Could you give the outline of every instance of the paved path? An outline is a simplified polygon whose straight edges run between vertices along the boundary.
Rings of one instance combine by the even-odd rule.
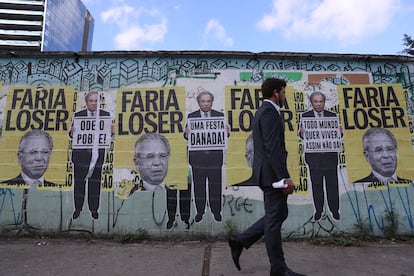
[[[17,239],[0,238],[0,275],[99,275],[188,276],[220,276],[269,275],[269,266],[264,244],[260,242],[242,253],[241,260],[242,271],[237,271],[232,262],[230,252],[226,242],[200,242],[196,241],[172,242],[149,241],[137,244],[121,244],[104,240],[44,239],[16,238]],[[285,255],[289,266],[296,271],[310,276],[315,275],[339,276],[344,275],[390,275],[403,276],[414,275],[414,243],[371,242],[359,247],[314,246],[306,242],[284,242]]]

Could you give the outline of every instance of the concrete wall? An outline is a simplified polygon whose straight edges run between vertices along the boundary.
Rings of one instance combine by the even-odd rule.
[[[289,216],[283,227],[283,236],[299,238],[336,233],[352,233],[356,231],[355,224],[369,226],[372,233],[381,235],[388,230],[390,213],[398,217],[398,234],[412,234],[413,230],[413,142],[414,59],[401,56],[378,56],[278,53],[220,52],[98,52],[84,53],[0,54],[0,106],[2,130],[0,144],[0,229],[7,233],[77,233],[88,232],[105,235],[135,233],[143,229],[154,237],[213,237],[226,234],[229,228],[244,229],[264,214],[262,194],[259,188],[248,184],[234,185],[250,178],[251,170],[245,157],[246,140],[251,132],[251,120],[260,102],[260,85],[265,78],[273,76],[288,80],[287,102],[283,109],[290,175],[296,184],[295,193],[289,197]],[[361,142],[363,133],[373,127],[387,128],[397,137],[398,149],[393,159],[398,158],[397,180],[388,182],[374,181],[354,182],[370,173],[371,168],[364,155]],[[157,158],[159,168],[168,163],[165,179],[161,169],[157,173],[167,189],[147,190],[142,186],[145,178],[134,161],[135,142],[146,132],[158,133],[167,138],[170,146],[170,155],[162,158],[156,148],[156,157],[138,155],[147,161]],[[323,195],[319,197],[324,207],[320,218],[314,214],[318,199],[314,196],[309,167],[305,159],[305,152],[335,152],[339,165],[327,174],[337,173],[337,181],[321,182]],[[309,95],[316,90],[326,95],[326,108],[339,115],[340,128],[331,126],[308,129],[307,139],[303,140],[297,135],[302,113],[310,108]],[[196,192],[193,183],[193,173],[187,161],[187,148],[198,148],[225,152],[222,161],[208,157],[210,167],[222,172],[221,182],[212,180]],[[74,185],[83,186],[83,179],[76,179],[76,162],[84,163],[89,167],[91,154],[76,161],[72,160],[75,149],[92,152],[105,151],[100,179],[92,176],[87,184],[83,208],[79,214],[75,214]],[[197,94],[209,90],[214,96],[213,109],[223,113],[211,128],[213,120],[199,120],[192,137],[205,137],[188,142],[183,138],[188,114],[198,110]],[[46,157],[47,168],[41,184],[30,184],[25,180],[15,180],[25,162],[33,164],[35,154]],[[99,91],[99,107],[111,114],[98,119],[75,119],[74,113],[85,108],[85,94],[92,90]],[[25,148],[18,154],[20,138],[32,129],[41,129],[51,135],[54,147],[50,152],[39,144],[32,145],[31,153]],[[93,193],[93,179],[101,182],[101,189]],[[69,134],[72,124],[79,126],[74,139]],[[328,137],[314,137],[328,132],[333,134]],[[337,200],[340,207],[337,215],[334,205]],[[101,127],[80,127],[95,123]]]

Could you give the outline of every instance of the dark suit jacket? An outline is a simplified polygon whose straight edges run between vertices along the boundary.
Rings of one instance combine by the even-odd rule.
[[[287,152],[285,147],[284,124],[283,119],[271,103],[264,101],[262,105],[257,111],[253,121],[254,160],[253,169],[253,173],[256,183],[261,187],[271,187],[273,182],[277,182],[283,179],[290,178],[287,167]]]
[[[2,184],[13,185],[19,185],[26,184],[21,174],[19,174],[19,175],[12,179],[6,180],[1,182]],[[52,182],[50,182],[46,180],[44,180],[43,188],[44,187],[56,187],[59,185]]]
[[[189,163],[192,167],[207,168],[215,168],[222,167],[223,163],[223,150],[202,150],[200,151],[189,151]],[[210,110],[211,117],[224,117],[224,114],[220,112],[215,110]],[[198,110],[188,114],[188,118],[194,118],[201,117],[200,110]],[[184,138],[188,140],[188,137],[184,134]]]
[[[72,150],[72,162],[75,164],[90,164],[91,159],[92,155],[92,149],[74,149],[76,150]],[[104,161],[105,149],[99,149],[99,156],[96,164],[95,167],[102,167],[103,161]],[[87,109],[84,109],[74,113],[74,117],[83,117],[88,116],[87,111]],[[110,116],[110,113],[104,110],[99,109],[99,115],[102,116]]]
[[[380,182],[374,175],[373,173],[372,173],[367,176],[361,179],[355,181],[352,183],[356,183],[373,182]],[[407,183],[411,183],[411,180],[401,178],[397,176],[398,181],[396,182]]]
[[[323,152],[319,153],[305,153],[305,160],[308,165],[310,169],[333,169],[337,167],[338,163],[338,153],[336,152]],[[323,116],[326,117],[337,117],[337,114],[333,112],[326,110],[323,111]],[[307,111],[302,114],[302,117],[315,117],[313,109],[308,111]]]

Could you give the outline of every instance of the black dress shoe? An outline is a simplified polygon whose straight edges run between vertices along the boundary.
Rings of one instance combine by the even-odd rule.
[[[197,223],[201,221],[203,216],[203,214],[197,214],[195,217],[195,222]]]
[[[340,218],[340,216],[338,212],[334,212],[333,215],[332,215],[335,220],[339,220]]]
[[[289,268],[286,268],[284,274],[284,276],[307,276],[304,274],[297,273],[293,271]]]
[[[188,220],[185,220],[184,222],[186,225],[185,229],[186,227],[186,229],[190,229],[190,224]]]
[[[321,214],[322,216],[321,212],[317,212],[315,213],[313,219],[314,217],[314,221],[317,221],[321,219]]]
[[[98,212],[92,212],[91,215],[93,219],[98,219],[99,217],[99,216]]]
[[[175,221],[173,219],[169,219],[166,226],[168,230],[171,230],[173,228],[174,224]]]
[[[80,211],[78,210],[76,210],[73,212],[72,219],[77,219],[80,215]]]
[[[217,222],[221,222],[222,220],[222,215],[220,214],[214,214],[214,218]]]
[[[240,272],[241,268],[239,263],[239,259],[243,249],[243,245],[233,237],[230,237],[228,241],[229,245],[231,249],[232,258],[235,265]]]

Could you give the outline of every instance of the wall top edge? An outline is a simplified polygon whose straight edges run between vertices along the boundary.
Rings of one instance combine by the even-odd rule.
[[[207,56],[212,57],[266,58],[285,58],[292,59],[290,58],[315,59],[343,59],[376,60],[389,60],[414,62],[414,57],[405,55],[390,55],[368,54],[353,54],[331,53],[317,53],[295,52],[257,52],[257,53],[246,51],[164,51],[98,51],[76,52],[48,52],[18,51],[14,51],[0,50],[0,58],[15,58],[19,57],[23,58],[52,57],[72,57],[76,58],[111,57],[162,57],[196,56],[203,57]]]

